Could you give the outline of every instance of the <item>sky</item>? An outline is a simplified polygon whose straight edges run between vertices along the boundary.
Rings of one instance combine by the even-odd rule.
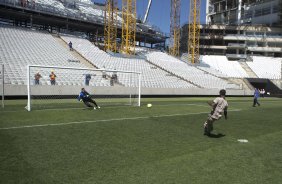
[[[170,1],[172,0],[152,0],[152,3],[147,22],[152,25],[159,27],[162,32],[169,33],[170,29]],[[181,10],[180,21],[181,25],[188,22],[189,8],[190,4],[190,0],[181,0]],[[143,18],[145,14],[148,3],[149,0],[136,0],[137,4],[137,16]],[[201,0],[201,23],[205,23],[206,0]],[[104,3],[105,3],[105,0],[92,0],[93,2]],[[122,0],[118,0],[119,6],[120,8]]]

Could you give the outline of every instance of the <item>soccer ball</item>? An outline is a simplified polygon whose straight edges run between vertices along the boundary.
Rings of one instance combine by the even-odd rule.
[[[147,104],[148,109],[149,108],[152,107],[152,104]]]

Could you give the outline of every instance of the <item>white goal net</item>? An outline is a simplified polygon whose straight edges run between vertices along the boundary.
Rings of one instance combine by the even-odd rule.
[[[62,67],[29,65],[27,68],[27,84],[28,102],[26,107],[28,111],[38,109],[51,109],[74,108],[87,108],[95,106],[91,103],[85,103],[79,101],[78,97],[83,87],[89,94],[89,97],[95,101],[100,107],[111,106],[122,106],[126,105],[135,106],[140,106],[141,90],[140,86],[141,84],[141,73],[130,71],[123,71],[99,69]]]

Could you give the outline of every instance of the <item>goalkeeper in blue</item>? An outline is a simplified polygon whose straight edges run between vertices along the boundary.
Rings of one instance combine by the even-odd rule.
[[[93,107],[91,104],[91,102],[94,106],[94,110],[98,108],[98,109],[100,108],[95,101],[90,98],[90,94],[83,88],[82,87],[80,94],[79,92],[78,101],[82,101],[87,107]]]
[[[212,108],[212,110],[208,117],[207,121],[204,124],[204,135],[211,136],[211,132],[213,129],[213,123],[217,120],[219,120],[222,116],[224,114],[226,120],[227,118],[227,112],[228,104],[225,98],[226,92],[226,90],[222,89],[219,93],[220,97],[215,98],[212,102],[208,102],[208,103]]]

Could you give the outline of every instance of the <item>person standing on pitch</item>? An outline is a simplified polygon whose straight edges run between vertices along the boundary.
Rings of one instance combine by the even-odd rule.
[[[258,99],[260,96],[260,92],[256,87],[254,93],[253,107],[257,106],[256,105],[257,103],[259,107],[260,106],[260,102],[259,104]]]
[[[204,135],[210,136],[213,129],[213,125],[214,121],[219,120],[222,116],[223,113],[227,121],[227,112],[228,104],[225,98],[226,92],[226,90],[222,89],[219,93],[220,97],[215,98],[212,102],[208,102],[208,103],[212,108],[212,110],[208,117],[207,121],[204,124]]]
[[[53,71],[52,70],[50,76],[49,74],[50,80],[51,85],[55,85],[56,83],[56,77],[57,77]]]
[[[98,109],[100,108],[94,100],[92,100],[89,96],[91,95],[83,88],[82,87],[80,94],[79,92],[78,101],[83,101],[84,104],[88,107],[93,107],[91,104],[92,103],[94,105],[94,111],[97,107]]]
[[[39,85],[40,78],[42,77],[38,71],[34,76],[35,85]]]

